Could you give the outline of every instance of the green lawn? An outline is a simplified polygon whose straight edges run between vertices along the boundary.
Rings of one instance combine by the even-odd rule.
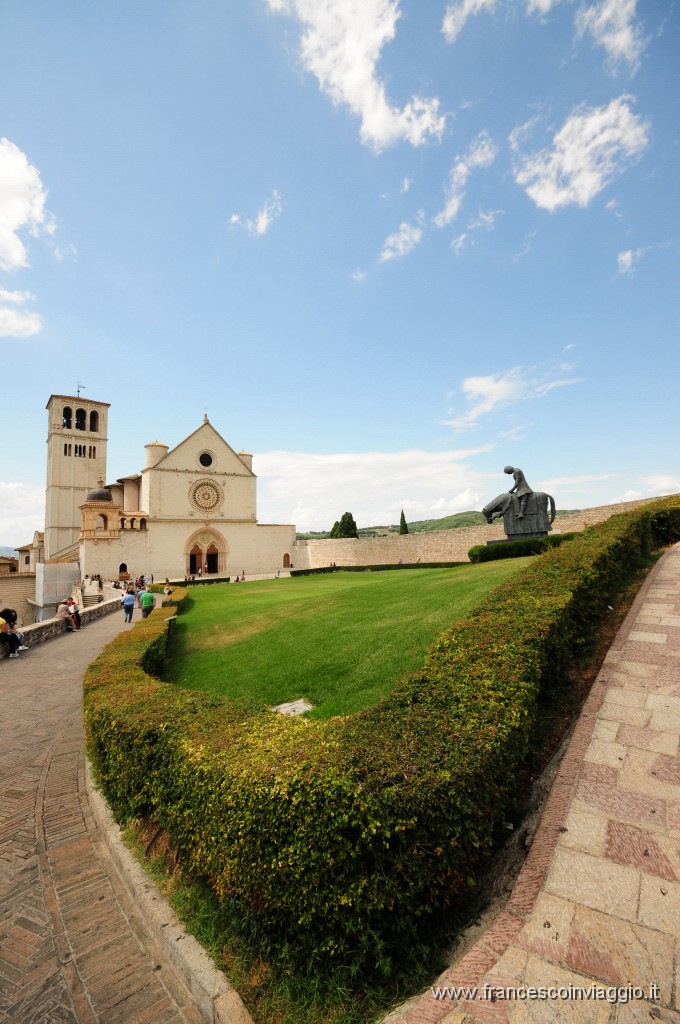
[[[308,717],[324,718],[350,713],[378,702],[419,665],[432,642],[454,619],[466,616],[492,587],[525,566],[527,559],[512,559],[445,569],[423,569],[333,574],[191,588],[188,610],[180,616],[170,648],[164,678],[189,688],[216,692],[234,698],[250,698],[263,705],[274,705],[304,697],[315,707]]]

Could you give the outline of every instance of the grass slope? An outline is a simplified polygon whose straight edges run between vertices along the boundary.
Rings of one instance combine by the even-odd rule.
[[[403,678],[418,667],[431,643],[453,620],[468,614],[489,589],[524,566],[526,558],[444,569],[419,569],[374,573],[341,573],[193,589],[189,611],[179,618],[168,655],[164,678],[189,688],[216,692],[234,699],[248,699],[262,705],[273,705],[304,697],[315,706],[309,717],[325,718],[354,712],[378,702]]]

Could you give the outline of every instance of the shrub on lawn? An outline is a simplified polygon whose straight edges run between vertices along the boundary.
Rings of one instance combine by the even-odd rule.
[[[416,945],[435,913],[460,902],[506,811],[525,759],[540,693],[563,682],[572,659],[589,644],[605,611],[655,541],[680,539],[680,500],[664,500],[586,530],[569,543],[545,552],[523,571],[487,595],[474,614],[455,624],[435,642],[422,668],[375,708],[325,722],[283,717],[159,682],[143,672],[145,652],[163,636],[165,608],[115,640],[87,670],[85,716],[89,748],[101,785],[119,819],[147,815],[166,828],[185,868],[207,879],[219,896],[230,904],[250,937],[306,964],[329,960],[373,972],[386,971]]]
[[[423,562],[419,561],[414,562],[398,563],[383,563],[368,565],[346,565],[323,566],[307,569],[291,570],[289,574],[293,577],[345,572],[389,571],[400,570],[430,568],[444,568],[457,567],[468,563],[457,561],[441,562]]]
[[[507,558],[524,557],[528,555],[541,554],[550,548],[560,546],[564,541],[572,539],[579,534],[572,532],[567,533],[550,535],[542,537],[503,541],[486,545],[476,545],[469,549],[468,556],[471,563],[478,563]]]

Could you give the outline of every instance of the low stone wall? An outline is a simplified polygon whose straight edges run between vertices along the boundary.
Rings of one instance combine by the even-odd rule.
[[[20,628],[25,637],[24,643],[30,648],[35,645],[60,635],[67,631],[65,620],[53,618],[45,621]],[[81,623],[84,625],[120,609],[120,598],[116,598],[80,611]],[[9,644],[0,641],[0,660],[7,657],[9,653]]]
[[[327,539],[296,541],[292,557],[293,567],[297,569],[322,568],[334,563],[340,566],[347,566],[431,562],[468,561],[468,551],[471,547],[505,537],[501,521],[493,524],[407,535],[392,534],[384,537],[353,539]],[[659,499],[649,498],[586,509],[572,515],[558,517],[553,525],[553,532],[581,531],[588,526],[604,521],[613,515],[629,511]]]
[[[428,562],[468,562],[468,551],[472,546],[485,543],[491,539],[502,539],[504,535],[502,525],[495,524],[456,529],[403,535],[395,534],[373,538],[297,541],[293,560],[294,568],[321,568],[334,562],[339,566],[369,565]]]

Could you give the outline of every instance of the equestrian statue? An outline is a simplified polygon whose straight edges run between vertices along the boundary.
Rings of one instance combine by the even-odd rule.
[[[492,523],[494,519],[503,517],[504,529],[508,539],[521,539],[545,536],[551,530],[555,515],[555,502],[553,497],[545,492],[534,492],[527,482],[522,470],[516,467],[506,466],[504,472],[512,475],[515,482],[510,491],[499,495],[485,506],[482,512],[487,523]]]

